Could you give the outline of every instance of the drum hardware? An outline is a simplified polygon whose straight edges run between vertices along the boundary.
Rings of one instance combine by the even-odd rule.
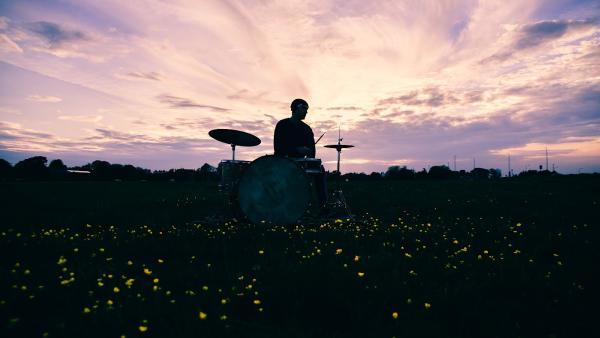
[[[228,129],[214,129],[209,131],[209,136],[216,140],[230,145],[232,150],[232,160],[223,160],[219,163],[219,167],[221,175],[221,181],[218,187],[220,192],[226,195],[225,204],[226,209],[231,210],[234,203],[235,196],[234,189],[238,182],[244,170],[250,163],[249,161],[241,161],[235,159],[235,152],[236,146],[250,147],[259,145],[262,141],[257,137],[248,133],[236,130]]]
[[[232,160],[222,160],[219,165],[221,173],[220,191],[228,195],[226,205],[236,218],[241,216],[255,223],[262,223],[266,221],[272,223],[289,224],[299,221],[301,217],[315,215],[324,210],[319,202],[325,203],[327,199],[319,197],[319,193],[326,194],[326,190],[320,193],[316,179],[322,177],[326,189],[326,183],[323,176],[325,172],[320,159],[312,158],[287,158],[270,155],[263,156],[251,162],[235,160],[235,146],[255,146],[261,143],[260,139],[248,133],[229,129],[215,129],[208,132],[211,137],[221,142],[229,144],[232,150]],[[336,188],[333,192],[333,203],[326,203],[338,207],[343,207],[347,215],[351,217],[350,210],[344,197],[338,177]],[[338,144],[324,146],[338,150],[337,173],[340,177],[340,150],[354,146],[341,144],[342,138],[338,132]],[[325,133],[314,143],[316,144]]]
[[[216,140],[230,145],[232,150],[232,160],[235,161],[235,150],[236,146],[244,146],[248,147],[260,145],[261,141],[258,137],[248,133],[236,130],[228,129],[214,129],[209,131],[209,135]]]
[[[349,217],[351,214],[350,209],[347,203],[342,190],[340,182],[341,178],[340,165],[341,157],[341,153],[342,149],[351,148],[355,146],[353,145],[341,144],[342,139],[340,129],[338,129],[338,143],[330,145],[325,145],[326,148],[336,149],[337,153],[337,167],[336,174],[337,172],[336,187],[332,194],[332,204],[336,207],[343,207],[348,215]]]

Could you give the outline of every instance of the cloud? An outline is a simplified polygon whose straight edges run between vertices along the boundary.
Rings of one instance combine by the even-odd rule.
[[[21,47],[15,42],[6,35],[4,34],[0,34],[0,49],[5,51],[12,52],[22,53],[23,51]]]
[[[27,98],[27,100],[31,101],[49,103],[57,103],[62,101],[62,98],[57,97],[53,96],[37,95],[29,95]]]
[[[123,74],[118,74],[117,77],[122,78],[128,78],[150,80],[156,81],[160,81],[163,77],[160,73],[152,71],[150,72],[130,72]]]
[[[436,107],[447,105],[456,104],[460,102],[461,98],[456,96],[454,92],[442,89],[441,87],[431,87],[420,90],[414,90],[402,95],[388,97],[380,100],[377,103],[377,112],[381,112],[381,110],[389,107],[398,105],[405,106],[413,106]],[[462,95],[472,101],[476,98],[472,93]]]
[[[62,115],[57,117],[59,118],[57,119],[61,120],[78,122],[91,123],[95,123],[100,122],[103,118],[103,116],[99,115]]]
[[[0,106],[0,113],[7,114],[18,115],[22,115],[22,112],[17,109],[10,107]]]
[[[164,94],[157,96],[159,102],[166,104],[171,108],[195,108],[208,109],[215,112],[226,112],[230,109],[210,105],[206,105],[197,103],[189,99],[170,95]]]
[[[566,34],[568,30],[573,31],[594,27],[598,24],[596,19],[587,19],[585,20],[558,20],[542,21],[535,23],[522,26],[519,30],[517,39],[514,44],[517,49],[533,48],[546,42],[560,38]]]
[[[331,110],[336,111],[340,110],[345,111],[357,111],[362,110],[362,108],[354,106],[338,106],[334,107],[329,107],[325,109],[327,110]]]
[[[91,37],[79,30],[74,30],[66,29],[55,23],[42,21],[25,24],[25,28],[34,33],[39,37],[46,42],[49,48],[54,49],[62,47],[66,45],[82,42],[90,41]]]
[[[9,18],[2,16],[0,16],[0,29],[3,30],[7,28],[9,28],[8,27],[10,20]]]
[[[572,36],[576,38],[578,33],[584,33],[599,29],[599,20],[595,18],[590,19],[576,20],[546,20],[533,23],[523,24],[514,29],[507,32],[509,44],[502,49],[491,56],[483,59],[480,63],[484,64],[492,62],[502,62],[509,59],[518,52],[522,52],[532,50],[545,45],[550,42],[555,41]]]

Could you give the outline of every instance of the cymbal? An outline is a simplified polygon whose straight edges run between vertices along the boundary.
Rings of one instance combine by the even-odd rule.
[[[260,144],[261,140],[257,137],[251,134],[244,132],[236,130],[228,129],[214,129],[209,131],[209,135],[216,140],[225,143],[233,145],[244,146],[250,147],[251,146],[256,146]]]
[[[351,148],[355,146],[353,145],[337,144],[334,144],[330,145],[326,145],[323,147],[338,149]]]

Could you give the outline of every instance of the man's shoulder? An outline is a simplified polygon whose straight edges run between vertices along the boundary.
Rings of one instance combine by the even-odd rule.
[[[312,132],[312,128],[307,124],[303,121],[300,121],[303,128],[305,128],[305,129],[310,131],[311,132]]]
[[[291,119],[289,118],[285,118],[283,119],[278,121],[277,126],[281,126],[288,125],[290,123]]]

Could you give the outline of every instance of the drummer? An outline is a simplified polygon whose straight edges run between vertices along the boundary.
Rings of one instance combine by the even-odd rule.
[[[274,136],[274,150],[276,156],[284,156],[296,158],[308,157],[315,158],[315,144],[313,131],[307,124],[302,121],[306,116],[309,106],[305,100],[299,98],[292,101],[291,106],[292,116],[279,121],[276,126]]]
[[[315,158],[315,144],[313,131],[307,124],[301,121],[305,119],[309,106],[305,100],[297,98],[290,105],[292,116],[279,121],[276,126],[274,136],[274,147],[275,155],[279,156],[295,158],[302,158],[306,157],[311,158]],[[321,206],[325,206],[327,199],[327,189],[326,176],[323,168],[323,173],[315,177],[315,181],[319,199]]]

